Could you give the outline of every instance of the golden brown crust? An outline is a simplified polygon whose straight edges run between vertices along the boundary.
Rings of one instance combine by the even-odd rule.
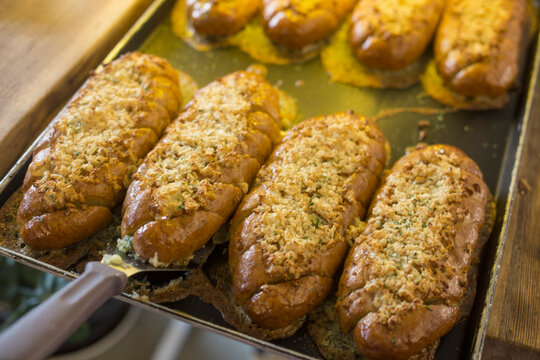
[[[22,231],[22,238],[29,246],[44,249],[51,249],[68,246],[102,229],[110,218],[110,209],[121,201],[131,176],[140,160],[156,143],[163,130],[179,109],[182,99],[178,85],[178,74],[167,61],[156,56],[136,52],[126,54],[96,72],[92,75],[59,115],[35,148],[33,158],[25,177],[23,185],[24,196],[18,211],[17,222]]]
[[[372,120],[361,117],[351,112],[336,114],[309,119],[294,127],[287,135],[258,174],[253,189],[243,200],[231,222],[231,241],[229,247],[229,260],[236,300],[258,325],[269,328],[280,328],[291,324],[324,300],[330,290],[334,273],[341,264],[347,250],[346,232],[364,214],[370,194],[374,191],[386,161],[385,138]]]
[[[526,0],[509,1],[505,0],[459,0],[450,2],[444,12],[435,40],[435,59],[438,71],[444,81],[446,86],[459,94],[467,96],[487,96],[493,98],[503,95],[515,81],[518,73],[520,49],[522,40],[526,13]]]
[[[407,309],[401,316],[400,320],[395,326],[390,328],[381,323],[375,314],[371,313],[364,317],[353,330],[353,338],[362,354],[372,359],[407,359],[419,352],[434,341],[448,332],[457,320],[459,312],[457,308],[444,305],[432,305],[429,310],[423,306],[413,309]],[[410,344],[415,344],[415,351],[411,350]]]
[[[335,296],[329,296],[322,305],[310,312],[307,327],[310,336],[317,346],[323,358],[328,359],[356,360],[365,359],[365,357],[359,354],[352,334],[344,334],[341,330],[339,323],[339,318],[335,308],[336,299]],[[406,359],[408,360],[431,360],[435,359],[435,353],[440,341],[437,340],[427,346],[420,352]]]
[[[241,30],[256,13],[260,5],[260,0],[187,0],[187,12],[189,21],[197,33],[208,36],[218,36],[231,35]]]
[[[307,1],[303,0],[263,0],[263,7],[262,14],[265,30],[267,35],[272,41],[276,43],[292,49],[301,49],[308,45],[312,44],[325,39],[335,31],[356,2],[356,0],[311,0]]]
[[[353,335],[360,353],[375,359],[406,358],[414,354],[446,333],[453,327],[459,315],[460,302],[467,287],[467,278],[473,255],[479,240],[481,231],[489,217],[486,213],[491,196],[477,165],[461,151],[449,145],[435,145],[416,150],[400,159],[386,176],[376,194],[370,208],[366,228],[348,255],[340,282],[336,306],[344,333],[353,330]]]
[[[415,62],[422,54],[433,36],[445,3],[443,0],[420,0],[403,2],[372,0],[363,0],[358,2],[353,12],[349,34],[349,40],[353,53],[360,62],[367,66],[379,69],[396,71],[405,68]]]
[[[205,244],[211,236],[228,218],[240,202],[260,167],[269,155],[273,146],[279,139],[280,110],[277,92],[260,75],[239,71],[221,78],[199,91],[186,109],[167,129],[166,134],[148,155],[134,176],[134,180],[127,193],[123,208],[122,235],[134,236],[133,243],[135,251],[145,259],[155,259],[162,263],[168,263],[189,258],[193,252]]]
[[[193,253],[204,245],[226,220],[214,212],[199,210],[190,214],[186,214],[168,219],[160,219],[149,222],[138,228],[133,237],[133,248],[137,254],[146,259],[151,259],[158,253],[157,261],[164,263],[170,263],[182,259],[188,259]]]
[[[78,242],[95,233],[97,229],[104,228],[112,219],[112,215],[110,209],[106,207],[91,206],[83,209],[70,209],[46,213],[42,215],[32,217],[29,221],[25,222],[21,229],[21,235],[25,240],[25,244],[36,250],[48,250],[62,248]]]
[[[254,322],[262,327],[270,329],[278,329],[283,328],[292,324],[291,318],[297,320],[322,302],[329,294],[331,290],[333,281],[331,277],[316,275],[306,276],[290,281],[282,282],[275,284],[265,284],[261,286],[259,291],[249,298],[245,305],[246,311]]]

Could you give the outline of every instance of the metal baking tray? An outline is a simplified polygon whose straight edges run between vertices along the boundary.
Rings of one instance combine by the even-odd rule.
[[[406,148],[418,142],[418,120],[430,121],[424,142],[452,144],[462,149],[478,163],[484,174],[485,180],[495,197],[497,206],[497,219],[480,264],[476,300],[470,316],[456,325],[450,333],[443,337],[436,354],[436,359],[480,358],[494,294],[511,211],[516,193],[516,185],[530,116],[534,90],[540,62],[540,55],[536,36],[522,65],[523,70],[517,85],[511,92],[511,100],[503,109],[488,111],[461,111],[439,114],[404,113],[379,120],[379,125],[392,146],[391,163],[404,154]],[[316,58],[305,63],[282,66],[267,66],[269,82],[277,85],[295,98],[302,118],[351,109],[363,115],[372,116],[386,109],[406,107],[443,108],[425,94],[420,83],[406,90],[382,90],[353,87],[331,82],[322,65],[320,59]],[[169,60],[175,67],[188,73],[202,86],[223,75],[249,66],[256,62],[235,48],[219,49],[203,53],[195,51],[172,33],[170,15],[175,0],[156,0],[146,11],[111,52],[103,62],[109,62],[121,54],[133,50],[156,54]],[[141,301],[122,295],[119,299],[158,313],[172,317],[289,358],[306,359],[318,359],[323,358],[304,327],[290,338],[274,341],[262,341],[237,331],[224,322],[219,312],[210,305],[192,297],[170,304],[162,305]],[[0,183],[0,207],[20,187],[36,142],[33,143]],[[43,271],[67,278],[73,278],[78,275],[1,246],[0,254]]]

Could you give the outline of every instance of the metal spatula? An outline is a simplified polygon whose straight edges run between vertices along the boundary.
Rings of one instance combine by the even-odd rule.
[[[153,271],[172,271],[185,270],[199,266],[204,262],[215,246],[210,241],[205,247],[197,251],[194,257],[187,266],[172,268],[157,268],[118,251],[116,247],[116,242],[109,247],[101,262],[94,261],[87,264],[83,273],[76,279],[16,322],[0,335],[0,360],[24,360],[43,359],[52,354],[95,310],[112,297],[121,294],[127,283],[128,277],[140,272]]]

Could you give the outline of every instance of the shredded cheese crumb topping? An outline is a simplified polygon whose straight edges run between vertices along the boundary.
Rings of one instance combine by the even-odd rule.
[[[51,208],[61,209],[72,204],[84,204],[86,199],[80,190],[86,186],[106,186],[115,194],[120,194],[128,184],[132,174],[140,163],[140,159],[137,154],[136,117],[149,110],[148,103],[153,100],[156,87],[152,82],[155,77],[167,75],[154,56],[137,53],[131,53],[109,64],[89,78],[83,87],[54,124],[54,142],[39,155],[32,163],[29,170],[33,176],[37,178],[34,184],[38,192],[46,194],[43,198]],[[176,77],[169,80],[177,83]],[[161,120],[168,123],[169,117]]]
[[[136,173],[135,178],[153,188],[152,196],[157,214],[164,217],[176,216],[184,212],[191,212],[203,207],[205,201],[216,198],[215,185],[219,184],[218,178],[226,167],[234,169],[242,159],[247,159],[245,138],[255,131],[250,116],[254,99],[263,99],[266,93],[274,94],[277,105],[277,92],[257,75],[245,73],[233,73],[207,86],[199,91],[189,107],[168,129],[166,135],[148,155],[145,161],[146,168],[143,174]],[[239,188],[245,193],[251,179],[244,179],[240,183],[230,184]]]
[[[365,258],[363,270],[368,279],[363,289],[368,293],[376,294],[372,303],[378,308],[377,313],[384,318],[390,318],[395,312],[421,303],[418,299],[434,298],[440,299],[459,270],[451,266],[447,261],[455,233],[455,224],[463,219],[463,214],[456,213],[456,204],[460,203],[466,195],[461,169],[457,165],[456,154],[437,154],[435,163],[419,161],[405,171],[390,174],[378,195],[370,217],[367,221],[367,231],[355,241],[362,247]]]
[[[385,37],[392,35],[400,35],[409,33],[415,30],[410,27],[417,23],[423,18],[425,11],[423,10],[436,0],[378,0],[374,1],[362,1],[358,3],[357,8],[354,13],[354,17],[360,17],[369,23],[369,27],[376,30],[380,34]]]
[[[358,117],[340,114],[312,120],[309,130],[297,135],[294,127],[275,152],[272,161],[259,172],[257,181],[265,189],[264,200],[252,211],[259,214],[261,219],[257,234],[265,258],[270,265],[268,269],[269,273],[287,273],[294,277],[300,277],[311,261],[318,261],[312,257],[315,249],[344,241],[343,214],[345,210],[345,191],[347,181],[354,172],[359,170],[368,171],[365,164],[369,153],[369,138],[362,122]]]

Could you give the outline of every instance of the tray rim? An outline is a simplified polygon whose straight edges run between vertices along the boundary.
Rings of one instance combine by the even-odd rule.
[[[519,117],[523,120],[517,124],[519,133],[518,142],[514,156],[514,162],[509,184],[507,188],[508,192],[502,225],[498,238],[498,242],[495,255],[494,264],[490,270],[489,283],[485,297],[478,329],[475,334],[475,338],[473,344],[471,358],[476,359],[481,359],[490,316],[493,303],[505,246],[508,236],[510,222],[518,189],[517,187],[519,175],[523,162],[523,153],[528,137],[531,122],[532,108],[534,105],[534,92],[539,81],[538,78],[540,71],[540,38],[536,33],[530,43],[529,51],[533,57],[530,66],[532,70],[526,86],[526,99],[523,106],[523,114]],[[499,181],[495,194],[499,194],[503,190],[499,187],[503,185]]]
[[[528,52],[533,61],[527,61],[524,66],[531,70],[530,76],[524,83],[521,97],[518,101],[518,122],[512,129],[518,133],[516,149],[513,155],[514,163],[511,170],[508,186],[499,180],[493,194],[497,196],[503,190],[508,190],[501,227],[497,240],[493,264],[489,270],[489,282],[481,309],[479,325],[475,331],[470,354],[470,359],[481,359],[488,325],[501,266],[502,258],[509,231],[509,225],[517,193],[517,186],[520,169],[523,164],[523,153],[530,127],[532,108],[534,104],[534,93],[540,72],[540,37],[536,33],[531,41]],[[233,328],[227,328],[221,325],[201,319],[187,313],[163,305],[142,300],[130,294],[123,293],[115,298],[140,307],[158,314],[165,315],[187,322],[191,325],[206,329],[227,337],[276,354],[293,358],[318,360],[319,359],[290,349],[286,349],[287,355],[283,352],[282,347],[276,344],[250,336]],[[165,6],[174,4],[175,0],[154,0],[114,46],[101,62],[98,68],[112,61],[125,50],[137,33],[142,32],[148,24]],[[29,161],[33,155],[33,151],[54,121],[63,111],[65,105],[58,109],[44,129],[28,147],[6,174],[0,181],[0,194],[4,193],[14,179]],[[0,255],[8,257],[22,264],[71,280],[77,278],[80,274],[62,269],[13,250],[0,246]],[[504,172],[504,165],[510,161],[502,159],[500,173]],[[508,157],[508,149],[503,153]],[[505,145],[511,144],[509,139]],[[526,93],[525,101],[522,99]]]

